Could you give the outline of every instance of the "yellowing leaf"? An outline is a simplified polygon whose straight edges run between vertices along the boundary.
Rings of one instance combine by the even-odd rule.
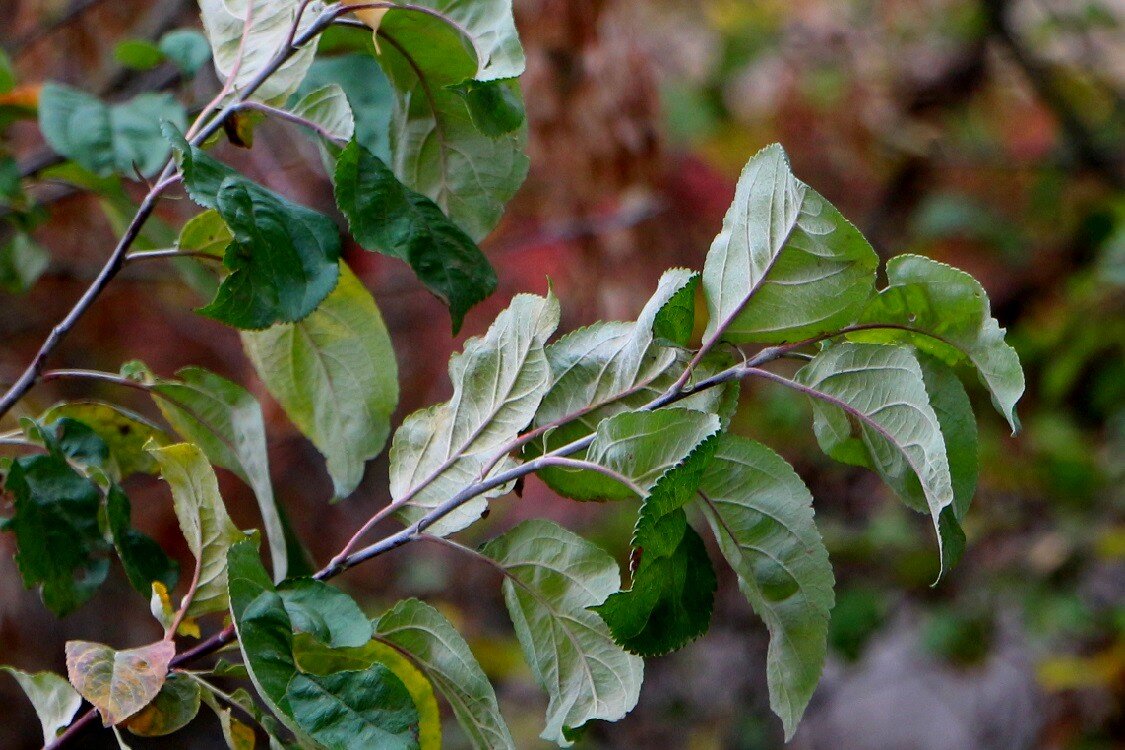
[[[424,673],[394,647],[373,640],[368,647],[376,660],[389,668],[402,682],[410,693],[419,714],[419,733],[418,738],[420,750],[440,750],[442,739],[440,713],[432,684]]]
[[[200,572],[196,589],[189,608],[189,614],[196,615],[225,609],[227,605],[227,591],[226,554],[229,546],[248,537],[234,525],[223,504],[214,472],[200,448],[192,443],[181,443],[161,448],[150,447],[150,451],[160,464],[162,475],[172,489],[174,509],[189,548],[198,562]]]
[[[357,19],[361,21],[372,29],[373,33],[378,31],[380,25],[389,8],[380,8],[376,9],[357,10],[354,14]]]
[[[125,721],[124,726],[133,734],[146,737],[166,736],[179,730],[192,721],[199,711],[201,699],[200,685],[189,676],[181,673],[173,673],[168,678],[154,700],[136,714]]]
[[[81,641],[68,641],[65,648],[69,680],[79,693],[100,711],[105,726],[115,725],[137,713],[156,697],[164,683],[170,661],[175,653],[175,645],[163,640],[140,648],[117,651],[103,644]]]

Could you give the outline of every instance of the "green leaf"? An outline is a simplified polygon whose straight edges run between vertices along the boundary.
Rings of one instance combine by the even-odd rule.
[[[976,368],[981,380],[991,393],[996,408],[1008,421],[1014,432],[1020,428],[1014,407],[1024,391],[1024,377],[1016,351],[1004,341],[1005,331],[991,315],[989,300],[983,287],[970,275],[953,267],[917,255],[902,255],[887,261],[888,285],[863,313],[860,322],[904,326],[909,330],[886,329],[857,332],[849,336],[855,340],[873,342],[906,341],[950,365],[971,362]]]
[[[6,671],[16,680],[32,703],[42,726],[44,745],[50,744],[63,728],[67,727],[82,704],[82,698],[66,680],[52,672],[27,673],[9,666],[0,666],[0,671]]]
[[[50,262],[50,255],[26,233],[18,232],[0,247],[0,289],[11,294],[21,294],[29,290],[48,267]]]
[[[122,41],[116,45],[113,52],[114,58],[125,67],[137,70],[151,70],[164,61],[164,53],[157,45],[145,40],[133,39]]]
[[[602,421],[586,459],[610,468],[632,480],[635,485],[646,492],[633,536],[635,566],[631,588],[614,594],[594,608],[610,628],[616,642],[642,656],[659,655],[677,649],[706,632],[710,622],[717,581],[702,539],[689,525],[683,508],[693,497],[714,453],[721,425],[717,416],[685,409],[670,408],[652,412],[627,412]]]
[[[323,675],[299,671],[294,655],[295,638],[284,601],[273,587],[251,544],[239,543],[231,547],[228,558],[231,611],[244,659],[255,687],[274,713],[293,730],[330,750],[357,747],[417,748],[418,716],[409,692],[399,679],[384,665],[376,664],[361,670],[342,671]]]
[[[320,581],[308,578],[286,580],[277,586],[294,631],[308,633],[326,645],[333,648],[347,647],[354,648],[364,646],[372,639],[372,625],[353,599],[338,589]]]
[[[189,220],[183,225],[175,242],[176,249],[185,253],[203,253],[221,259],[233,239],[229,229],[217,211],[209,209]],[[213,299],[217,292],[221,274],[212,263],[201,262],[194,257],[174,258],[173,263],[187,284],[203,299]]]
[[[8,93],[15,87],[18,81],[14,70],[10,56],[4,51],[0,51],[0,93]]]
[[[565,747],[571,745],[568,734],[593,719],[617,721],[636,705],[642,680],[643,661],[615,644],[605,623],[590,609],[618,590],[621,580],[616,562],[599,547],[546,520],[530,520],[486,544],[481,551],[501,566],[507,576],[502,588],[521,648],[539,686],[549,694],[546,725],[541,737]]]
[[[175,646],[171,641],[162,640],[142,647],[118,651],[102,644],[82,641],[68,641],[65,646],[68,675],[71,683],[81,695],[98,709],[106,727],[116,725],[137,713],[154,699],[163,686],[170,662],[175,654]]]
[[[14,498],[14,515],[4,527],[15,534],[17,545],[16,562],[26,587],[38,586],[45,605],[59,617],[65,616],[89,599],[108,574],[108,561],[104,556],[108,546],[102,535],[98,519],[102,496],[94,484],[71,467],[56,437],[48,430],[43,430],[48,454],[21,457],[13,461],[7,475],[5,488]]]
[[[828,455],[849,463],[860,463],[874,468],[909,506],[929,511],[937,532],[941,562],[939,578],[956,563],[965,546],[964,534],[959,525],[948,456],[939,420],[931,404],[917,355],[906,347],[844,343],[826,348],[797,373],[796,382],[813,398],[814,426],[819,443]]]
[[[217,199],[220,188],[228,178],[235,178],[239,176],[236,170],[217,160],[198,147],[189,143],[183,134],[183,129],[175,127],[169,123],[164,123],[161,128],[162,135],[173,148],[175,152],[179,169],[183,176],[183,185],[190,198],[201,206],[208,209],[217,209]]]
[[[472,121],[479,131],[492,138],[497,138],[517,130],[524,123],[525,115],[517,78],[508,80],[478,81],[472,80],[450,87],[466,101]]]
[[[254,545],[248,542],[240,542],[231,546],[227,555],[228,585],[231,616],[237,632],[239,646],[251,680],[257,692],[273,713],[291,728],[295,726],[285,689],[297,672],[293,651],[293,633],[291,623],[282,599],[275,589],[259,558]]]
[[[147,597],[151,595],[153,582],[158,581],[168,590],[174,589],[179,577],[179,564],[168,556],[154,539],[131,527],[131,505],[120,485],[112,484],[106,495],[106,515],[113,542],[130,583],[138,592]]]
[[[214,300],[198,312],[238,328],[261,329],[278,322],[296,322],[309,315],[336,286],[339,274],[340,241],[337,229],[328,217],[287,200],[241,177],[229,177],[223,181],[216,196],[216,207],[235,237],[225,254],[224,263],[231,273],[221,284]]]
[[[314,90],[302,97],[292,109],[293,114],[312,122],[322,128],[337,141],[350,141],[355,131],[355,119],[347,97],[342,87],[337,84],[330,84]]]
[[[958,520],[963,519],[975,493],[979,472],[978,449],[978,432],[974,412],[964,387],[953,371],[935,358],[923,353],[917,353],[930,403],[938,419],[948,458],[954,497],[954,507]],[[917,505],[924,510],[925,501],[918,485],[911,483],[907,487],[916,493]]]
[[[325,676],[341,672],[358,672],[371,669],[376,664],[386,667],[400,680],[408,692],[419,716],[418,739],[419,750],[440,750],[442,737],[440,713],[433,687],[425,673],[394,648],[378,641],[370,640],[361,647],[331,648],[303,633],[298,633],[294,639],[294,654],[299,671],[307,674]]]
[[[352,108],[355,121],[354,139],[384,160],[390,161],[389,129],[394,102],[391,87],[373,53],[365,52],[336,57],[318,57],[313,63],[298,93],[305,94],[325,85],[336,84],[343,89]],[[344,27],[336,27],[336,32],[353,31]]]
[[[435,203],[403,185],[381,159],[353,140],[338,157],[334,179],[337,203],[348,220],[353,234],[364,248],[405,260],[429,290],[450,308],[454,333],[459,331],[465,312],[495,290],[497,279],[490,263],[470,237],[446,217]]]
[[[221,610],[227,607],[227,580],[226,557],[230,546],[247,538],[247,534],[239,530],[229,518],[220,494],[216,477],[205,456],[198,446],[190,443],[182,443],[164,447],[152,447],[150,450],[159,463],[163,477],[171,487],[175,512],[189,549],[197,561],[200,571],[197,588],[188,610],[190,616]]]
[[[225,81],[237,69],[233,82],[232,92],[244,89],[266,68],[285,43],[301,3],[270,0],[200,0],[199,4],[205,31],[210,42],[216,71],[220,80]],[[283,101],[298,88],[315,55],[317,43],[313,40],[292,54],[254,93],[253,98],[264,101]],[[313,23],[322,7],[321,2],[313,2],[301,17],[300,30],[305,30]],[[251,21],[248,28],[246,23],[248,16]]]
[[[434,608],[416,599],[410,599],[398,603],[375,623],[376,637],[397,649],[413,660],[449,703],[462,729],[473,747],[480,750],[515,749],[515,744],[503,719],[492,685],[474,657],[468,645],[451,623]]]
[[[821,676],[825,660],[829,613],[834,604],[834,579],[827,552],[815,525],[810,493],[793,469],[771,449],[748,439],[727,435],[720,439],[717,451],[702,480],[703,510],[725,558],[738,575],[740,588],[771,634],[766,663],[771,707],[783,721],[786,739],[791,738]]]
[[[449,402],[424,409],[407,417],[395,435],[390,453],[390,490],[395,501],[405,503],[398,516],[411,524],[461,489],[477,480],[498,449],[509,442],[530,422],[550,384],[550,372],[543,345],[559,323],[559,304],[551,292],[545,297],[526,294],[516,295],[510,306],[497,317],[485,336],[468,340],[462,353],[453,355],[448,366],[454,394]],[[488,502],[483,496],[466,503],[427,529],[430,534],[444,535],[463,529],[478,518]],[[491,498],[508,490],[502,486],[486,495]],[[501,461],[488,474],[506,467]]]
[[[408,690],[393,672],[382,664],[376,664],[365,670],[357,672],[339,672],[328,675],[296,674],[286,692],[296,720],[318,744],[330,750],[349,750],[356,747],[386,748],[392,750],[418,748],[419,715]]]
[[[210,46],[206,37],[194,29],[185,28],[169,31],[160,38],[159,48],[165,57],[177,66],[185,76],[190,77],[195,75],[211,58]]]
[[[166,736],[180,730],[193,720],[198,713],[201,701],[200,685],[186,675],[173,673],[168,676],[156,697],[144,708],[125,722],[125,727],[133,734],[146,737]]]
[[[339,284],[318,309],[298,324],[281,324],[259,332],[245,332],[242,337],[245,350],[266,387],[285,410],[287,415],[326,457],[337,499],[349,496],[362,479],[366,462],[381,453],[390,431],[390,418],[398,402],[398,383],[395,356],[387,328],[373,298],[347,266],[342,264]]]
[[[479,131],[465,98],[451,88],[472,79],[481,82],[517,78],[524,69],[524,59],[512,17],[511,3],[506,0],[486,0],[468,5],[452,0],[427,0],[421,4],[438,12],[432,15],[409,10],[391,9],[382,20],[379,31],[380,62],[396,93],[396,109],[391,127],[392,169],[403,183],[433,200],[449,218],[475,240],[480,240],[496,225],[505,204],[527,176],[528,161],[524,153],[525,128],[494,138]],[[522,110],[522,102],[514,85],[506,95],[506,108]]]
[[[264,421],[259,404],[249,392],[236,383],[199,367],[185,367],[176,373],[177,380],[158,378],[137,362],[137,376],[149,386],[157,406],[178,434],[201,448],[210,462],[233,472],[254,490],[269,545],[274,578],[279,580],[285,577],[287,569],[287,545],[281,510],[276,503],[270,479]]]
[[[776,143],[762,150],[749,161],[740,176],[734,201],[709,252],[703,272],[703,284],[710,318],[703,340],[722,339],[735,342],[785,342],[833,331],[855,321],[873,294],[878,257],[862,235],[825,199],[792,175],[783,149]]]
[[[118,406],[98,401],[61,402],[44,412],[39,421],[46,426],[62,418],[69,418],[80,422],[91,428],[106,445],[120,477],[124,478],[135,473],[157,474],[158,470],[156,462],[144,448],[149,439],[159,445],[169,444],[169,435],[142,416]]]
[[[147,178],[160,170],[169,154],[168,145],[161,134],[161,123],[166,121],[181,129],[185,128],[186,116],[184,109],[171,94],[144,93],[123,104],[107,105],[91,95],[61,84],[47,83],[41,90],[39,100],[39,122],[44,138],[54,150],[101,177],[113,174],[133,175],[135,169]]]

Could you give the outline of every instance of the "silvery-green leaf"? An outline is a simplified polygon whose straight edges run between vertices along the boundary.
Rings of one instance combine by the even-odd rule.
[[[199,582],[188,611],[191,616],[221,610],[227,608],[227,551],[231,545],[246,539],[248,535],[238,529],[228,515],[222,500],[214,472],[201,450],[190,442],[163,447],[152,447],[151,452],[160,465],[162,475],[171,487],[175,512],[189,549],[200,565]]]
[[[464,639],[444,616],[431,606],[415,599],[400,602],[375,623],[376,637],[404,653],[415,662],[449,703],[462,729],[474,748],[481,750],[507,749],[514,750],[515,744],[501,714],[493,688]]]
[[[337,84],[329,84],[308,93],[299,100],[292,110],[293,114],[316,124],[338,141],[349,141],[355,132],[355,120],[347,97],[342,87]]]
[[[966,542],[959,521],[947,450],[938,416],[931,405],[921,366],[913,349],[883,345],[843,343],[825,348],[797,374],[796,381],[813,398],[814,428],[822,448],[832,457],[851,463],[861,462],[874,468],[908,505],[928,510],[937,531],[941,561],[940,577],[958,560]]]
[[[996,408],[1008,421],[1014,432],[1020,427],[1014,408],[1024,389],[1024,377],[1016,351],[1004,341],[1005,331],[991,315],[989,300],[981,284],[967,273],[939,262],[916,255],[901,255],[886,262],[888,285],[863,313],[860,322],[903,326],[908,329],[884,329],[863,331],[850,335],[854,340],[875,342],[907,341],[952,366],[968,360],[975,366],[981,380],[990,391]]]
[[[543,346],[559,322],[559,301],[549,292],[547,297],[525,294],[516,296],[509,307],[498,316],[484,336],[468,340],[462,352],[451,357],[449,371],[454,390],[451,401],[410,414],[395,434],[390,454],[390,491],[396,501],[407,500],[399,516],[409,524],[477,479],[496,451],[511,440],[531,421],[550,382],[550,372]],[[429,533],[445,535],[466,527],[479,517],[487,502],[485,497],[477,497],[429,528]],[[505,488],[498,488],[489,497],[500,493]]]
[[[82,705],[82,698],[65,678],[50,672],[27,673],[9,666],[0,666],[0,671],[6,671],[17,681],[34,706],[37,715],[41,723],[45,745],[51,743],[62,729],[69,725],[74,715]]]
[[[703,283],[710,318],[703,340],[718,338],[735,342],[777,342],[792,341],[841,328],[857,318],[873,294],[878,257],[864,238],[831,204],[792,174],[783,148],[776,144],[764,148],[747,163],[738,182],[735,198],[710,249],[703,272]]]
[[[242,332],[243,346],[262,380],[300,430],[325,454],[337,499],[349,496],[362,479],[366,462],[381,452],[390,430],[390,417],[398,401],[397,365],[388,332],[372,296],[344,263],[337,287],[311,315],[296,324],[279,324],[262,331]]]
[[[812,497],[800,478],[782,458],[760,443],[727,434],[720,439],[717,451],[702,480],[703,509],[723,555],[738,575],[740,588],[771,633],[766,665],[771,707],[782,720],[787,738],[791,737],[818,683],[824,666],[830,610],[834,603],[834,579],[828,555],[814,521]]]
[[[655,293],[643,309],[635,323],[623,322],[599,323],[570,333],[547,347],[547,356],[551,365],[552,383],[536,415],[536,424],[546,424],[583,409],[612,401],[663,371],[675,359],[675,352],[666,348],[653,349],[654,324],[659,314],[679,292],[690,287],[699,275],[686,269],[671,269],[663,274]]]
[[[521,648],[536,680],[549,697],[545,729],[540,736],[565,747],[572,743],[567,734],[594,719],[617,721],[636,705],[643,676],[643,660],[615,644],[604,621],[589,608],[599,604],[620,587],[620,575],[616,562],[599,547],[549,521],[531,519],[485,545],[481,551],[505,569],[504,596]]]
[[[199,0],[203,24],[211,45],[215,67],[220,80],[226,80],[238,66],[232,92],[237,93],[258,76],[286,41],[301,4],[300,0]],[[265,101],[283,100],[297,89],[315,55],[316,44],[314,40],[297,51],[257,89],[253,98]],[[300,29],[305,30],[324,8],[321,2],[314,0],[302,15]],[[245,30],[249,32],[244,45],[241,41]],[[246,22],[249,15],[251,21],[248,28]]]

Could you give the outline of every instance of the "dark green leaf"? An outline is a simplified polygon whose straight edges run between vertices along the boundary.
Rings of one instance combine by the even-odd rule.
[[[338,589],[325,583],[309,578],[287,580],[277,586],[294,631],[308,633],[329,647],[362,647],[370,641],[372,634],[372,625],[353,599]]]
[[[69,613],[90,598],[105,578],[108,570],[108,559],[104,556],[108,546],[101,533],[98,520],[101,498],[98,487],[71,467],[56,438],[46,432],[48,454],[20,457],[13,462],[6,479],[5,489],[14,496],[14,514],[5,527],[15,534],[17,543],[16,561],[26,587],[39,586],[44,604],[59,617]]]
[[[225,253],[224,263],[231,273],[221,284],[215,299],[199,312],[233,326],[245,329],[262,329],[274,323],[299,321],[311,313],[336,286],[339,274],[340,240],[336,226],[328,217],[289,201],[240,177],[228,177],[221,185],[216,198],[216,208],[231,230],[234,240]]]
[[[244,659],[255,687],[274,713],[301,737],[307,737],[330,750],[357,747],[417,748],[418,716],[409,692],[399,679],[383,664],[375,664],[358,671],[346,671],[325,675],[307,674],[299,670],[294,654],[295,644],[293,625],[282,597],[274,588],[252,545],[241,543],[232,546],[228,554],[229,594],[232,614]],[[323,590],[318,590],[303,601],[325,601]],[[340,603],[333,597],[327,599],[333,608]]]
[[[605,457],[611,465],[629,463],[613,457],[622,449],[637,457],[655,449],[668,458],[675,457],[673,466],[665,468],[653,484],[650,472],[625,472],[648,492],[640,511],[633,539],[635,565],[631,589],[612,594],[603,604],[594,608],[606,622],[617,642],[633,652],[647,657],[675,650],[706,632],[709,626],[717,580],[701,538],[689,525],[683,506],[693,499],[718,442],[718,418],[679,408],[653,412],[627,413],[608,419],[612,430],[613,423],[650,422],[654,425],[634,432],[649,438],[634,443],[627,437]],[[668,443],[677,446],[674,454],[664,451]],[[667,458],[656,465],[667,465]]]
[[[381,159],[354,140],[341,153],[337,162],[335,181],[337,202],[345,215],[358,242],[366,248],[399,258],[408,262],[421,281],[450,308],[455,333],[459,329],[464,315],[471,307],[494,291],[497,282],[495,274],[487,259],[468,235],[446,217],[434,202],[403,185]]]
[[[154,539],[131,527],[131,509],[129,500],[119,485],[113,483],[106,495],[106,507],[107,519],[113,541],[129,581],[136,590],[147,598],[152,592],[152,582],[159,581],[170,591],[174,588],[179,576],[179,564],[168,556]]]
[[[377,748],[391,750],[409,750],[418,748],[419,715],[409,692],[398,677],[384,664],[375,664],[365,670],[356,672],[338,672],[330,675],[296,674],[287,689],[287,698],[297,721],[308,734],[328,750],[348,750],[359,747]]]
[[[525,117],[524,109],[517,78],[505,80],[479,81],[472,80],[450,87],[465,100],[472,120],[477,129],[489,137],[496,138],[515,131],[523,124]]]

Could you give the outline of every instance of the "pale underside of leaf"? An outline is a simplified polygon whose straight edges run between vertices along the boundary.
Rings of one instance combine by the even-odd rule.
[[[605,623],[589,607],[599,604],[620,587],[620,574],[614,560],[596,546],[549,521],[528,521],[489,543],[481,550],[505,569],[504,595],[521,647],[537,682],[549,695],[546,724],[542,737],[565,747],[571,744],[564,730],[580,727],[593,718],[616,722],[637,703],[643,670],[643,660],[626,652],[614,643]]]
[[[485,336],[468,340],[462,353],[453,355],[448,369],[455,393],[449,402],[411,414],[396,433],[390,453],[390,490],[396,501],[405,503],[399,516],[410,524],[477,478],[498,448],[512,440],[532,419],[551,380],[543,345],[559,323],[558,301],[550,292],[547,297],[523,294],[514,298],[511,305],[497,317]],[[459,530],[478,518],[487,500],[480,496],[429,528],[430,533],[444,535]],[[505,460],[492,469],[494,473],[512,465]],[[492,497],[507,490],[502,487],[492,492]]]
[[[853,419],[860,421],[862,441],[871,458],[871,464],[896,491],[910,481],[918,481],[938,536],[942,575],[955,563],[964,547],[964,536],[957,521],[953,488],[947,452],[938,418],[930,404],[921,369],[914,351],[906,347],[843,343],[826,348],[797,374],[797,381],[812,394],[817,438],[831,456],[835,446],[848,443],[853,431]]]
[[[738,575],[741,589],[770,632],[767,667],[771,707],[782,720],[787,738],[791,737],[820,678],[825,661],[829,614],[834,602],[834,580],[827,552],[814,523],[811,495],[799,477],[782,458],[765,446],[744,438],[727,435],[721,438],[714,460],[705,473],[701,487],[704,512],[725,557]]]
[[[0,666],[0,671],[8,672],[19,684],[32,703],[41,724],[45,746],[53,741],[60,730],[69,725],[73,717],[82,704],[82,697],[63,677],[50,672],[29,673],[7,666]]]

